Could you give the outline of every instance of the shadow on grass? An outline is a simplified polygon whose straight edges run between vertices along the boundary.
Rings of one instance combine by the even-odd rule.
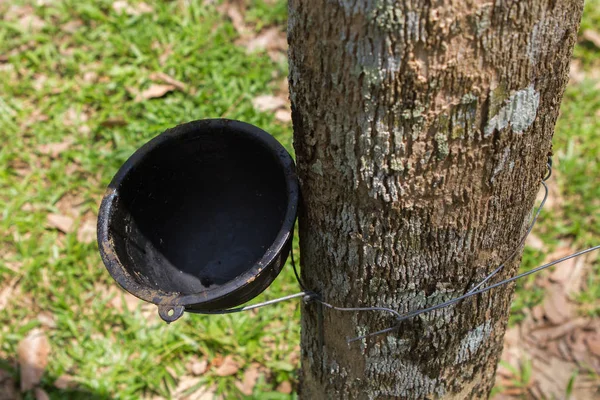
[[[48,394],[50,399],[67,399],[108,400],[114,397],[106,393],[98,393],[93,389],[74,381],[64,382],[65,388],[57,388],[55,384],[59,377],[49,375],[47,372],[43,374],[41,382],[35,387],[41,389]],[[20,370],[16,360],[0,358],[0,400],[18,400],[37,399],[44,398],[37,395],[34,389],[22,393],[20,389]],[[30,371],[36,371],[34,366]]]

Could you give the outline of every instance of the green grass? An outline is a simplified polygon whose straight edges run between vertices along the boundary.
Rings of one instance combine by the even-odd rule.
[[[76,193],[83,198],[82,212],[97,212],[98,202],[113,174],[136,148],[165,129],[185,121],[210,117],[239,119],[263,127],[291,149],[291,126],[277,123],[270,114],[255,112],[250,99],[273,90],[273,84],[285,77],[287,66],[273,63],[266,54],[247,55],[244,49],[233,44],[238,35],[228,19],[213,6],[190,2],[188,7],[182,7],[183,2],[155,2],[152,13],[133,16],[115,13],[109,1],[88,2],[66,1],[47,6],[32,6],[45,26],[37,32],[25,32],[13,20],[0,21],[0,53],[7,56],[0,73],[0,164],[14,167],[0,169],[0,234],[2,258],[8,263],[0,262],[0,282],[5,283],[20,275],[20,294],[0,316],[0,357],[12,373],[17,345],[27,332],[40,324],[36,317],[42,309],[53,313],[57,328],[47,330],[53,351],[42,385],[53,398],[64,398],[65,393],[53,387],[54,379],[65,373],[76,377],[80,391],[69,392],[69,397],[139,398],[142,394],[168,397],[177,385],[172,373],[184,375],[186,362],[194,355],[210,360],[230,354],[243,363],[237,375],[218,378],[212,369],[202,376],[202,385],[213,386],[229,397],[242,397],[234,384],[253,361],[267,368],[255,388],[255,394],[271,392],[269,398],[289,398],[274,389],[283,381],[295,381],[299,338],[299,304],[292,302],[250,313],[212,317],[188,315],[168,326],[156,318],[155,308],[150,319],[140,310],[122,313],[110,305],[111,298],[99,296],[99,289],[115,285],[99,261],[96,244],[80,244],[74,232],[66,235],[46,227],[46,213],[59,211],[56,204],[66,193]],[[127,88],[142,90],[150,85],[149,73],[162,71],[196,89],[194,95],[176,91],[161,98],[136,103]],[[260,25],[285,22],[287,8],[256,1],[251,20]],[[267,299],[299,290],[288,267],[262,298]],[[57,159],[39,153],[39,145],[63,141],[67,138],[74,141]],[[73,33],[63,31],[62,26],[71,21],[80,21],[80,28]],[[121,119],[125,126],[104,127],[103,121]],[[167,47],[173,50],[162,66],[158,60]],[[91,71],[98,77],[90,82],[83,77]],[[14,171],[15,166],[26,169],[22,177]],[[40,74],[48,78],[38,85]],[[13,50],[27,45],[24,51]]]
[[[288,67],[274,62],[264,53],[249,55],[235,43],[238,35],[229,20],[208,2],[152,2],[153,12],[139,15],[118,14],[110,1],[85,2],[66,0],[44,5],[29,3],[43,27],[31,30],[8,18],[0,20],[0,164],[9,166],[0,170],[0,289],[18,278],[18,290],[7,308],[0,313],[0,367],[18,376],[15,360],[18,343],[33,328],[41,325],[38,315],[43,311],[53,314],[56,327],[45,328],[53,350],[41,386],[54,398],[111,398],[134,399],[155,395],[169,397],[177,386],[176,376],[186,374],[186,363],[195,355],[210,362],[232,354],[241,364],[240,370],[231,377],[218,377],[211,367],[198,384],[215,387],[227,398],[245,398],[234,385],[253,361],[265,367],[254,390],[254,397],[264,399],[290,398],[275,390],[281,382],[297,380],[299,331],[299,304],[292,301],[245,314],[214,316],[187,315],[169,326],[161,322],[153,309],[120,310],[111,304],[116,292],[104,292],[115,285],[101,264],[95,243],[80,243],[75,232],[63,234],[46,226],[47,213],[61,213],[59,200],[67,193],[80,196],[80,214],[96,213],[103,191],[118,168],[140,145],[167,128],[185,121],[210,117],[238,118],[266,129],[291,150],[291,125],[277,122],[271,113],[256,112],[250,101],[258,95],[273,93]],[[556,174],[564,200],[561,210],[542,213],[536,232],[552,250],[560,239],[571,241],[574,249],[597,243],[600,237],[599,196],[600,91],[590,81],[568,89],[555,135]],[[287,9],[285,1],[254,0],[245,20],[256,33],[265,27],[285,24]],[[147,89],[151,83],[150,73],[162,71],[194,89],[187,92],[175,91],[164,97],[136,103],[133,92]],[[544,298],[533,277],[520,283],[513,309],[513,322],[517,322],[525,309],[539,303]],[[600,311],[600,264],[596,261],[588,278],[588,290],[578,298],[585,312],[596,316]],[[289,266],[260,299],[272,298],[298,290]],[[588,71],[598,66],[600,52],[584,42],[575,53]],[[599,0],[587,3],[583,26],[588,28],[600,26]],[[72,144],[55,158],[42,153],[39,146],[72,139]],[[75,377],[77,388],[66,391],[54,388],[54,380],[65,373]],[[530,269],[543,260],[543,254],[527,248],[522,269]],[[0,16],[9,7],[0,2]],[[120,120],[116,126],[106,122]]]

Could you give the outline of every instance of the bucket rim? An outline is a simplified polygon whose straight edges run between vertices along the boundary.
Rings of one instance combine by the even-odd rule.
[[[101,258],[111,276],[126,291],[143,300],[163,307],[176,306],[189,307],[206,305],[202,309],[220,309],[221,307],[210,308],[210,304],[234,295],[249,285],[258,284],[265,279],[256,279],[264,274],[271,275],[270,281],[266,287],[273,281],[285,264],[288,254],[283,254],[285,246],[293,233],[297,213],[299,197],[299,187],[294,162],[289,152],[270,134],[258,127],[241,121],[226,119],[203,119],[188,122],[167,130],[156,136],[135,151],[119,169],[110,183],[103,197],[98,214],[97,239]],[[135,280],[121,262],[115,250],[109,230],[114,205],[118,199],[120,186],[131,171],[160,146],[183,136],[192,135],[196,132],[213,130],[225,128],[241,133],[260,143],[274,155],[282,170],[286,186],[287,200],[285,215],[274,241],[265,251],[262,257],[249,269],[230,281],[198,293],[184,294],[177,292],[169,292],[142,284]],[[278,260],[278,256],[286,259]]]

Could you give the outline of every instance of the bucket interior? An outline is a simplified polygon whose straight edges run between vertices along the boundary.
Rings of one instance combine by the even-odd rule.
[[[260,141],[242,133],[223,128],[174,138],[158,145],[143,157],[127,174],[117,189],[118,194],[109,223],[109,234],[118,257],[134,280],[147,287],[185,294],[199,293],[215,286],[226,284],[254,266],[274,242],[284,220],[288,199],[283,169],[275,154]]]

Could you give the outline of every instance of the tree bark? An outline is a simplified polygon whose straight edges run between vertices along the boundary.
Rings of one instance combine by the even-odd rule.
[[[514,249],[527,227],[546,164],[583,6],[582,0],[476,1],[290,0],[288,33],[290,68],[289,80],[298,170],[303,196],[300,224],[302,277],[307,286],[335,305],[349,307],[374,305],[390,307],[402,313],[432,305],[465,293]],[[391,326],[395,320],[385,313],[341,313],[310,303],[303,307],[301,396],[306,399],[335,398],[483,398],[490,394],[514,288],[508,285],[452,306],[408,320],[395,332],[348,345],[346,339]],[[515,273],[520,260],[513,260],[494,281]]]

